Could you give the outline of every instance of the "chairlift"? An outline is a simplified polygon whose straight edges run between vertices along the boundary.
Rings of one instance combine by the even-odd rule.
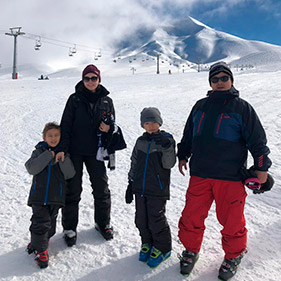
[[[37,39],[36,40],[34,49],[36,50],[40,50],[41,45],[42,46],[41,42],[41,38],[40,37]]]
[[[77,52],[76,45],[75,43],[74,46],[71,51],[72,51],[73,54]]]

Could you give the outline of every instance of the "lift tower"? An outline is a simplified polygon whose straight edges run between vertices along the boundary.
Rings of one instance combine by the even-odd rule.
[[[21,27],[12,27],[14,28],[10,28],[10,33],[5,33],[5,35],[14,36],[14,53],[13,64],[13,68],[12,79],[16,79],[18,78],[17,67],[16,61],[17,57],[17,36],[22,35],[26,34],[25,33],[20,31],[21,29]]]

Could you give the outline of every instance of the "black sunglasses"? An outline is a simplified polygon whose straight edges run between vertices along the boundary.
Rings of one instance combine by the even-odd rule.
[[[86,76],[82,79],[86,82],[89,82],[90,80],[94,82],[98,80],[98,77],[96,76],[88,77]]]
[[[219,79],[220,80],[223,82],[227,82],[228,81],[230,77],[228,76],[224,76],[220,77],[213,77],[209,80],[213,83],[218,83]]]

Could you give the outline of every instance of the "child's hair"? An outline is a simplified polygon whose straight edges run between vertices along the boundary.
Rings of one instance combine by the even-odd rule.
[[[52,129],[56,129],[60,131],[61,131],[61,129],[57,122],[50,122],[46,124],[44,128],[42,134],[44,139],[46,136],[47,131],[48,131]]]

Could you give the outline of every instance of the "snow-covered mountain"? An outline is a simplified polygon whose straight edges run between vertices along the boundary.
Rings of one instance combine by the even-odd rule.
[[[141,27],[132,34],[128,34],[126,37],[121,39],[116,45],[116,57],[132,60],[139,58],[145,59],[161,54],[161,59],[168,61],[173,64],[187,62],[205,64],[220,60],[233,64],[242,64],[263,65],[281,62],[281,47],[263,42],[246,40],[211,28],[200,22],[190,17],[183,19],[176,19],[168,24],[162,24],[155,28]]]

